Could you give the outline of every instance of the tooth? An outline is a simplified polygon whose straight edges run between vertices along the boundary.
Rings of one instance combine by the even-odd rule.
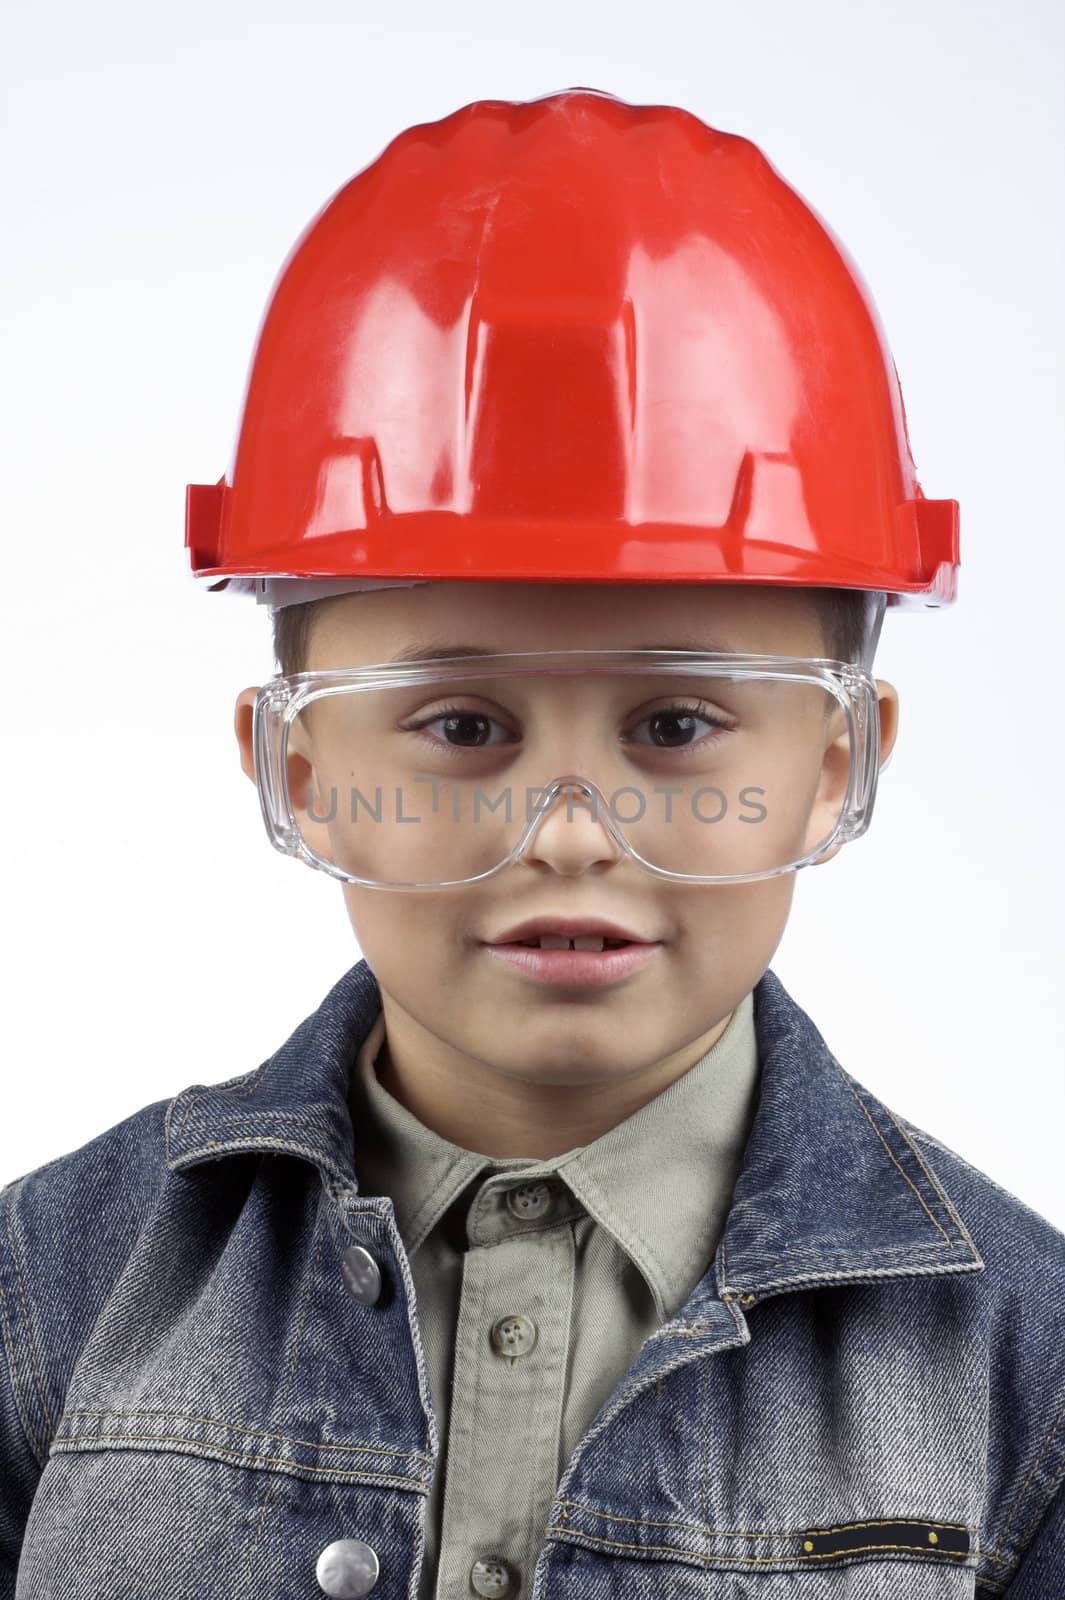
[[[576,950],[595,952],[602,952],[604,945],[604,939],[600,936],[585,936],[574,938],[573,943]]]
[[[540,947],[546,949],[569,949],[571,941],[567,938],[555,935],[542,935],[540,938]]]

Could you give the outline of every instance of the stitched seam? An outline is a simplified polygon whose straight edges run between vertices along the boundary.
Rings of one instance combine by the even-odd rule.
[[[254,1135],[249,1137],[253,1142],[234,1140],[220,1143],[212,1140],[206,1141],[203,1150],[210,1149],[220,1156],[230,1151],[249,1152],[267,1147],[276,1148],[304,1158],[316,1165],[322,1165],[343,1181],[347,1181],[344,1172],[319,1151],[274,1137]],[[194,1149],[173,1160],[172,1164],[177,1171],[192,1162],[202,1151]]]
[[[1000,1536],[1001,1541],[1005,1542],[1007,1533],[1012,1523],[1025,1492],[1035,1472],[1065,1413],[1065,1406],[1058,1413],[1041,1443],[1027,1475],[1015,1497]]]
[[[194,1107],[214,1093],[225,1092],[232,1095],[253,1094],[258,1087],[267,1063],[263,1062],[249,1073],[239,1074],[232,1078],[221,1083],[204,1087],[200,1093],[192,1096],[185,1108],[178,1132],[184,1134]]]
[[[99,1445],[152,1444],[182,1446],[183,1453],[192,1454],[205,1450],[243,1465],[276,1465],[301,1473],[340,1480],[389,1484],[398,1482],[402,1486],[423,1487],[421,1480],[394,1474],[359,1472],[345,1469],[311,1466],[288,1457],[277,1457],[230,1450],[223,1446],[193,1442],[185,1438],[151,1435],[135,1435],[117,1436],[99,1435],[87,1440],[57,1439],[52,1446],[55,1453],[85,1453]],[[197,1455],[197,1459],[211,1459],[208,1455]]]
[[[699,1381],[700,1407],[700,1438],[704,1430],[712,1434],[712,1426],[707,1428],[710,1418],[710,1392],[711,1364],[705,1361],[700,1364],[702,1368]],[[713,1452],[707,1443],[703,1448],[703,1464],[701,1476],[699,1506],[702,1518],[702,1527],[706,1529],[710,1500],[710,1470]],[[725,1246],[723,1238],[720,1246],[722,1278],[726,1278]],[[708,1547],[704,1555],[710,1554]]]
[[[753,1539],[764,1538],[790,1539],[850,1531],[857,1528],[885,1526],[904,1521],[915,1521],[932,1528],[950,1531],[964,1531],[972,1537],[976,1530],[964,1524],[949,1524],[936,1519],[899,1516],[855,1522],[828,1528],[802,1528],[782,1531],[762,1530],[718,1530],[702,1525],[681,1522],[648,1520],[600,1511],[579,1502],[567,1499],[555,1502],[556,1506],[566,1508],[572,1507],[579,1512],[604,1520],[657,1528],[673,1528],[716,1537]]]
[[[418,1460],[430,1463],[433,1457],[417,1452],[398,1451],[376,1444],[361,1444],[345,1445],[315,1442],[269,1432],[250,1429],[213,1418],[161,1410],[109,1411],[72,1410],[65,1413],[60,1425],[69,1418],[84,1417],[119,1420],[129,1417],[147,1418],[152,1417],[167,1418],[211,1425],[252,1438],[275,1440],[280,1443],[300,1446],[325,1452],[340,1452],[347,1453],[368,1452],[393,1458]],[[65,1438],[94,1438],[94,1435],[62,1435]]]
[[[961,1234],[971,1246],[975,1254],[979,1254],[961,1219],[928,1166],[926,1165],[914,1140],[910,1139],[905,1130],[889,1108],[885,1106],[884,1110],[916,1158],[930,1185]]]
[[[789,1259],[797,1262],[830,1265],[867,1260],[871,1254],[876,1258],[898,1255],[909,1257],[917,1254],[942,1255],[942,1245],[934,1241],[894,1246],[876,1246],[871,1249],[826,1251],[818,1249],[789,1250]]]
[[[940,1223],[934,1216],[912,1179],[901,1165],[865,1104],[844,1072],[841,1066],[836,1062],[837,1067],[843,1080],[873,1128],[895,1166],[909,1186],[931,1221],[946,1241],[949,1247],[953,1248],[953,1242]]]
[[[888,1107],[884,1106],[884,1111],[907,1145],[911,1149],[931,1187],[945,1208],[955,1221],[957,1219],[942,1189],[925,1163],[914,1143],[910,1140],[899,1121]]]
[[[890,1267],[881,1269],[867,1265],[850,1269],[832,1269],[829,1276],[824,1272],[798,1274],[790,1278],[754,1284],[756,1294],[765,1298],[778,1291],[796,1285],[811,1283],[816,1285],[837,1284],[853,1280],[874,1284],[890,1278],[931,1276],[949,1272],[961,1273],[979,1271],[979,1265],[974,1262],[942,1267],[937,1264]],[[687,1337],[710,1328],[710,1322],[688,1324],[684,1330],[674,1330],[665,1325],[650,1335],[648,1342],[652,1339]],[[728,1293],[737,1293],[739,1286],[733,1285]]]
[[[923,1129],[915,1129],[911,1132],[913,1139],[931,1147],[963,1166],[975,1176],[993,1188],[1002,1196],[1017,1205],[1021,1205],[1028,1214],[1042,1221],[1046,1220],[1024,1201],[957,1152]]]
[[[940,1551],[931,1546],[891,1544],[862,1546],[848,1551],[827,1552],[820,1554],[799,1553],[763,1558],[742,1556],[720,1552],[710,1556],[702,1556],[679,1547],[630,1544],[601,1538],[572,1529],[559,1526],[549,1526],[546,1533],[568,1533],[572,1539],[590,1542],[612,1548],[649,1553],[663,1553],[682,1556],[689,1560],[705,1562],[719,1560],[742,1564],[779,1566],[783,1562],[813,1563],[818,1561],[835,1560],[869,1552],[881,1554],[893,1551],[915,1551],[934,1560],[959,1563],[966,1560],[966,1553]]]
[[[202,1124],[188,1131],[191,1136],[209,1129],[236,1128],[245,1127],[253,1130],[267,1122],[279,1122],[284,1125],[294,1122],[302,1123],[307,1120],[304,1113],[289,1108],[267,1109],[252,1109],[236,1115],[211,1118],[207,1124]]]
[[[1026,1548],[1042,1517],[1047,1506],[1065,1477],[1065,1463],[1063,1463],[1036,1509],[1020,1538],[1020,1542]]]

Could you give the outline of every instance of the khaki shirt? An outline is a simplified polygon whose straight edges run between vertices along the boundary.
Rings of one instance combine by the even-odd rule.
[[[676,1082],[596,1141],[548,1160],[492,1158],[460,1148],[426,1127],[381,1085],[372,1065],[386,1037],[382,1012],[357,1056],[349,1090],[360,1192],[391,1197],[414,1280],[418,1315],[442,1450],[428,1504],[420,1600],[451,1600],[468,1595],[527,1596],[558,1480],[576,1445],[649,1336],[678,1311],[706,1270],[720,1238],[757,1101],[759,1066],[751,993],[746,994],[717,1043]]]

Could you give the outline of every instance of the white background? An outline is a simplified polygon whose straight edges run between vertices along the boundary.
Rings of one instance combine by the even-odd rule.
[[[438,118],[477,98],[527,99],[576,84],[605,89],[632,101],[680,103],[716,127],[750,136],[844,240],[873,290],[898,365],[922,488],[962,502],[961,599],[952,611],[887,616],[877,670],[901,691],[900,744],[881,785],[872,832],[826,866],[800,873],[791,923],[771,965],[857,1079],[1065,1229],[1061,610],[1065,601],[1062,518],[1063,16],[1058,0],[898,0],[877,7],[827,0],[737,6],[708,0],[413,4],[355,8],[326,3],[42,4],[7,13],[2,274],[3,364],[4,1002],[0,1184],[84,1142],[148,1102],[253,1068],[280,1044],[358,956],[336,884],[271,851],[231,731],[235,693],[273,671],[266,608],[193,586],[183,546],[184,484],[215,481],[228,464],[247,364],[268,289],[291,244],[318,207],[405,126]]]

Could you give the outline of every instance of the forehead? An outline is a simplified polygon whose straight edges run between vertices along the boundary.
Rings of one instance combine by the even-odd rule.
[[[311,630],[307,666],[317,669],[368,664],[404,657],[447,655],[469,646],[494,652],[594,648],[713,649],[783,655],[824,654],[819,615],[809,591],[747,584],[487,583],[448,581],[404,589],[379,590],[334,597],[319,604]]]

